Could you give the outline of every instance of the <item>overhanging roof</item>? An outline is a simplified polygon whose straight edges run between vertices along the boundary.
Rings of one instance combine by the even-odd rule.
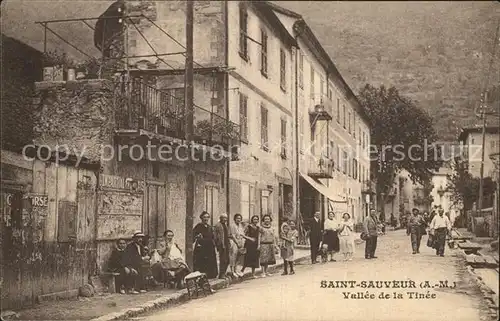
[[[470,133],[481,133],[482,131],[482,126],[476,126],[478,127],[473,127],[463,128],[461,132],[458,137],[458,141],[465,141]],[[484,131],[488,134],[496,134],[500,133],[500,127],[491,126],[487,126]]]
[[[348,201],[342,200],[338,200],[336,195],[333,194],[328,188],[328,187],[316,181],[308,175],[301,172],[300,174],[302,178],[308,182],[311,186],[312,187],[321,194],[326,197],[331,201],[335,203],[345,203]]]

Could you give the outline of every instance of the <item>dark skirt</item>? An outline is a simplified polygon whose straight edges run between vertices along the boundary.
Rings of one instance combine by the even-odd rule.
[[[252,242],[248,240],[246,240],[244,246],[245,250],[246,248],[246,253],[244,257],[244,267],[257,268],[260,266],[259,261],[260,254],[258,250],[257,251],[257,246],[256,242]]]
[[[206,242],[203,244],[197,244],[194,249],[193,258],[194,271],[198,271],[206,274],[209,279],[216,278],[218,274],[217,262],[216,257],[215,247],[210,243]]]
[[[339,252],[340,249],[339,244],[339,240],[337,231],[330,230],[326,230],[326,233],[323,238],[323,243],[328,245],[328,251]]]

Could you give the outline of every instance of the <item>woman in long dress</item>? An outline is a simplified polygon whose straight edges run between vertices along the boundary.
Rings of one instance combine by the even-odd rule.
[[[202,222],[197,224],[194,229],[195,243],[193,258],[194,271],[198,271],[206,274],[209,279],[216,278],[218,274],[213,228],[209,223],[210,218],[210,214],[204,211],[200,216]]]
[[[230,265],[231,273],[239,277],[243,276],[237,271],[237,264],[243,265],[242,260],[246,251],[244,247],[245,241],[244,235],[245,231],[244,226],[242,222],[242,218],[241,214],[235,214],[233,219],[234,223],[230,225]]]
[[[335,263],[334,257],[334,253],[339,252],[339,239],[338,235],[339,223],[335,216],[334,212],[329,212],[328,217],[325,221],[324,226],[324,232],[323,243],[328,245],[328,253],[330,256],[330,261]]]
[[[256,278],[255,277],[255,269],[259,267],[259,259],[260,237],[260,227],[258,226],[259,220],[259,216],[255,215],[251,218],[250,223],[246,227],[243,236],[245,238],[245,242],[244,247],[246,251],[244,258],[244,263],[241,272],[243,274],[246,267],[250,267],[252,271],[252,277]]]
[[[354,244],[354,226],[352,222],[348,213],[344,213],[342,217],[342,221],[340,222],[339,235],[340,245],[340,249],[341,253],[343,253],[345,261],[350,260],[351,262],[355,247]]]
[[[260,233],[260,254],[259,258],[260,260],[260,264],[263,270],[262,277],[271,276],[272,274],[268,273],[268,266],[276,264],[275,251],[277,247],[277,236],[274,230],[271,226],[272,219],[270,215],[264,215],[262,218]]]

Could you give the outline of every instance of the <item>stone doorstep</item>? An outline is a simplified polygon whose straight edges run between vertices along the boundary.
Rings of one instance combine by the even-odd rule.
[[[108,314],[91,320],[92,321],[109,321],[135,317],[141,314],[152,311],[170,307],[190,300],[186,289],[183,289],[167,296],[158,298],[145,303],[137,307],[128,308],[121,311]],[[217,290],[229,287],[232,283],[239,283],[245,280],[250,280],[251,272],[247,271],[242,279],[235,279],[231,280],[227,279],[218,279],[211,283],[212,290]],[[269,272],[275,272],[279,270],[283,267],[283,262],[281,262],[268,268]],[[310,259],[309,254],[305,256],[301,257],[294,260],[295,263],[300,263],[304,261],[308,261]],[[262,274],[261,270],[255,272],[258,275]]]

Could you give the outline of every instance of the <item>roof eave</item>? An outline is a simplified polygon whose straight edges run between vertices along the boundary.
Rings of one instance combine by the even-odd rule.
[[[251,3],[255,9],[259,11],[264,16],[269,19],[269,23],[278,28],[276,30],[286,43],[291,46],[296,46],[297,44],[295,39],[288,31],[281,21],[274,12],[272,4],[267,1],[252,1]]]

